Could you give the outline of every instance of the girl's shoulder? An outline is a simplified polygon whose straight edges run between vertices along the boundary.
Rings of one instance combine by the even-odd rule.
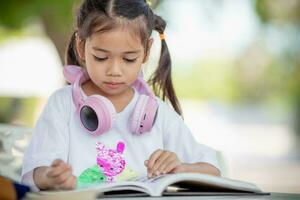
[[[68,109],[68,111],[71,107],[72,101],[72,89],[71,85],[66,85],[61,88],[54,91],[49,97],[47,101],[46,108],[46,109],[51,110],[63,110]]]
[[[72,99],[72,86],[70,85],[65,85],[67,86],[63,86],[63,87],[56,90],[49,96],[48,101],[68,101],[71,97]]]
[[[166,112],[175,113],[177,114],[173,108],[172,105],[167,102],[164,101],[160,98],[156,96],[157,97],[155,97],[158,103],[159,109],[160,110],[162,110]]]
[[[69,120],[70,118],[70,114],[72,110],[72,90],[71,86],[67,85],[54,91],[48,98],[43,106],[42,111],[39,117],[39,123],[42,123],[49,120],[50,119],[56,121],[62,119]]]
[[[158,117],[159,117],[164,121],[174,121],[181,120],[182,117],[173,109],[172,105],[162,100],[161,98],[157,97],[156,98],[156,99],[158,103]]]

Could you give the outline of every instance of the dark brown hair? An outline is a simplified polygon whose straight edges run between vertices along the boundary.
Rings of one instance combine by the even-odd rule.
[[[84,0],[77,12],[77,21],[76,28],[72,35],[67,49],[65,61],[67,65],[76,65],[80,66],[81,62],[78,57],[75,45],[76,34],[78,34],[79,38],[84,41],[95,32],[103,32],[111,30],[116,27],[121,25],[126,26],[132,26],[134,31],[140,38],[146,51],[149,49],[147,45],[153,29],[154,30],[163,35],[166,27],[166,22],[159,16],[153,13],[146,0]],[[180,105],[174,90],[171,75],[171,60],[168,48],[165,39],[161,39],[161,52],[157,69],[154,72],[151,76],[148,82],[153,88],[155,94],[163,99],[163,101],[170,101],[175,111],[180,115],[182,114]]]

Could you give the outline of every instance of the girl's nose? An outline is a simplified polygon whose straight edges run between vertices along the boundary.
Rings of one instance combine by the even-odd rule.
[[[109,67],[108,66],[107,75],[110,76],[120,76],[122,75],[121,64],[121,63],[117,61],[113,61]]]

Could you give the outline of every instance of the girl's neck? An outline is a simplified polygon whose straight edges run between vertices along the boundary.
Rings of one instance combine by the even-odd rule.
[[[134,91],[133,88],[129,88],[124,92],[117,95],[109,95],[105,94],[90,80],[89,80],[82,85],[82,89],[87,96],[90,96],[95,94],[103,96],[107,98],[111,101],[115,108],[117,113],[121,112],[129,103],[132,99],[134,95]]]

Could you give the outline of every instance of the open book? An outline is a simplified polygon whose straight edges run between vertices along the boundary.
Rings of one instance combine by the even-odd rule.
[[[245,182],[222,177],[217,177],[205,174],[193,173],[181,173],[177,174],[168,174],[162,175],[152,178],[148,178],[145,176],[136,177],[125,181],[108,183],[103,183],[99,185],[90,185],[86,187],[70,191],[41,192],[34,194],[32,193],[28,195],[32,198],[44,197],[40,199],[56,199],[59,197],[74,199],[79,199],[83,198],[88,199],[93,199],[97,197],[120,196],[153,196],[188,195],[218,195],[265,194],[256,185]]]

